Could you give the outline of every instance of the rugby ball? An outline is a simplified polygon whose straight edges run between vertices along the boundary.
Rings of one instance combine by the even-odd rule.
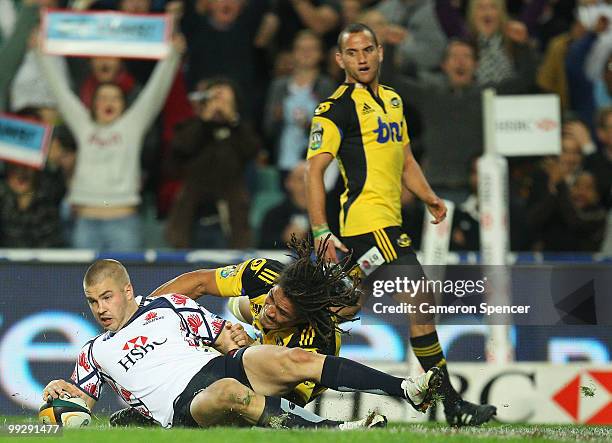
[[[86,426],[91,422],[91,415],[86,403],[82,398],[74,397],[62,396],[42,405],[39,410],[39,421],[44,424],[59,425],[68,428],[78,428]]]

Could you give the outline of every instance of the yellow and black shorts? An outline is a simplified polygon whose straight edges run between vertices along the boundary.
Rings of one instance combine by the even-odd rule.
[[[380,270],[387,268],[387,265],[392,265],[395,271],[400,270],[394,265],[405,265],[401,267],[410,274],[414,278],[419,278],[424,275],[422,268],[412,247],[410,237],[398,226],[392,226],[361,235],[342,237],[343,242],[351,252],[351,265],[359,265],[363,266],[363,262],[359,263],[361,258],[375,247],[384,261],[379,265],[379,269],[375,274],[380,278]]]

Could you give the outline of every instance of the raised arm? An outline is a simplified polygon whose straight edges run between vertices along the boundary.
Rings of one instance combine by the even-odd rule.
[[[182,36],[178,35],[173,37],[173,42],[168,56],[164,59],[159,61],[146,85],[133,104],[127,111],[124,117],[128,122],[128,126],[133,130],[141,131],[143,133],[149,128],[161,110],[165,102],[173,82],[182,54],[185,50],[185,42]]]
[[[21,65],[25,53],[27,49],[27,44],[31,33],[38,21],[38,5],[34,5],[32,0],[24,2],[19,14],[14,31],[6,43],[0,50],[0,58],[2,66],[0,70],[0,97],[6,91],[14,76]]]
[[[339,22],[340,18],[339,12],[330,5],[324,3],[319,6],[315,6],[310,0],[290,0],[296,13],[305,25],[316,33],[321,35],[332,30]]]
[[[39,51],[37,51],[38,60],[44,75],[48,82],[57,100],[59,109],[67,125],[75,135],[80,134],[85,128],[91,124],[90,114],[88,110],[70,88],[67,78],[63,74],[58,68],[53,56],[44,55]]]

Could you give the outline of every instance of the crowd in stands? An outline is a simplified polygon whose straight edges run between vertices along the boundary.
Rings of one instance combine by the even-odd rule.
[[[594,0],[23,0],[0,0],[0,111],[51,124],[55,129],[44,170],[0,161],[0,248],[40,248],[69,247],[119,251],[149,248],[284,248],[292,233],[302,237],[310,233],[305,200],[304,161],[313,109],[345,79],[334,59],[338,31],[349,22],[362,22],[374,29],[384,51],[381,81],[397,90],[404,100],[412,148],[435,192],[457,204],[452,224],[451,249],[479,250],[479,219],[476,160],[483,152],[482,91],[491,86],[500,94],[558,94],[562,108],[561,155],[513,157],[510,161],[510,231],[512,251],[612,252],[612,82],[612,5]],[[82,58],[49,56],[40,52],[39,14],[44,7],[84,10],[116,10],[133,13],[166,12],[172,16],[175,30],[170,55],[159,61],[105,57]],[[404,226],[418,249],[423,222],[423,206],[408,191],[402,196]],[[328,221],[337,220],[342,181],[334,167],[326,174]]]

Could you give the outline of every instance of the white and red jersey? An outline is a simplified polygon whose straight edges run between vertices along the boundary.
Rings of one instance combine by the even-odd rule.
[[[104,333],[87,342],[83,347],[78,358],[71,378],[74,384],[97,401],[102,387],[106,382],[127,404],[146,416],[151,417],[165,427],[172,426],[173,401],[186,387],[195,374],[212,359],[221,355],[213,350],[206,352],[200,346],[213,345],[224,327],[225,319],[211,313],[187,297],[175,293],[154,298],[145,298],[140,301],[139,308],[130,320],[118,331]]]

